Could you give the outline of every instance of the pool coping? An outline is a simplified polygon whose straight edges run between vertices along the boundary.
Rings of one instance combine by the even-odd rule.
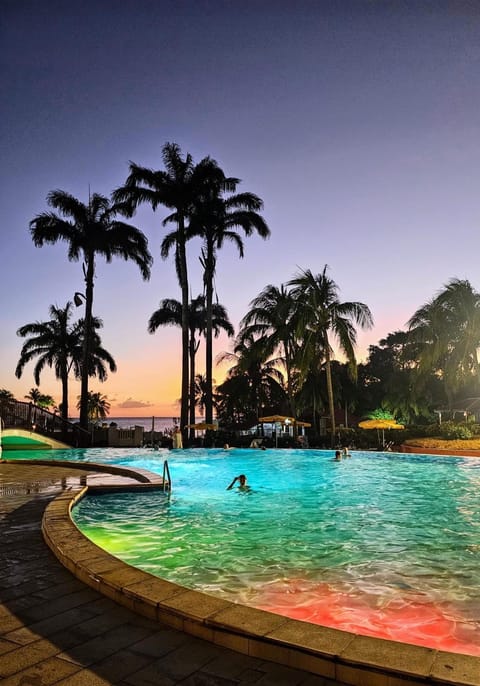
[[[86,462],[62,461],[62,466],[130,478],[133,483],[123,484],[105,482],[64,491],[48,504],[42,520],[42,533],[46,543],[60,562],[77,578],[107,597],[141,615],[215,644],[229,648],[241,653],[310,672],[319,676],[353,686],[396,686],[432,684],[450,686],[480,686],[480,658],[361,635],[287,618],[276,614],[235,603],[184,587],[128,565],[96,545],[77,528],[71,517],[72,508],[88,493],[112,491],[163,490],[162,478],[143,470]],[[16,460],[1,460],[17,464],[60,465],[58,460]]]

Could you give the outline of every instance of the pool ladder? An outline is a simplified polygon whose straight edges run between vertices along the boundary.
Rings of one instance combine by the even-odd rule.
[[[163,469],[163,473],[162,477],[163,483],[163,492],[167,491],[171,492],[172,485],[171,482],[171,478],[169,469],[168,462],[166,459],[164,462]],[[166,479],[167,476],[167,481]]]

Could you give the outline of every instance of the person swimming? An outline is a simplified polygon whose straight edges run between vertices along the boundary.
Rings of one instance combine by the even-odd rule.
[[[246,491],[251,489],[250,488],[247,484],[247,477],[243,474],[240,475],[235,477],[231,483],[229,485],[226,490],[228,490],[232,489],[236,482],[238,481],[238,490],[242,490]]]

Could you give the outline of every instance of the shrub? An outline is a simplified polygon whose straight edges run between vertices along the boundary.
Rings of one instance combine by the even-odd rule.
[[[480,424],[475,423],[471,425],[469,425],[470,430],[472,431],[472,435],[476,437],[480,436]]]
[[[467,439],[472,438],[473,433],[471,425],[469,425],[462,423],[457,424],[452,421],[447,421],[439,426],[439,435],[444,438],[451,440],[460,439]]]

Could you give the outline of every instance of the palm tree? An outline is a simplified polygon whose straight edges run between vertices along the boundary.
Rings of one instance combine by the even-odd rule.
[[[264,350],[265,359],[269,359],[276,354],[278,356],[274,361],[285,368],[286,376],[286,387],[289,404],[289,412],[291,416],[296,417],[294,386],[294,363],[298,350],[298,342],[296,336],[296,328],[295,317],[297,308],[295,300],[282,284],[279,288],[268,284],[259,295],[250,302],[250,309],[240,323],[239,339],[243,337],[260,339]]]
[[[71,369],[77,379],[81,376],[83,343],[83,337],[85,329],[84,320],[79,320],[71,326],[70,321],[72,314],[72,303],[68,301],[64,309],[52,305],[49,310],[51,319],[45,322],[36,322],[22,326],[18,330],[16,334],[24,338],[29,337],[23,344],[20,356],[15,372],[16,378],[21,378],[25,365],[35,358],[39,358],[34,368],[34,381],[39,386],[41,374],[46,366],[54,369],[56,377],[61,381],[62,389],[61,415],[63,419],[68,420],[68,379]],[[90,376],[97,376],[101,382],[107,378],[106,364],[112,372],[116,371],[116,364],[110,354],[102,348],[100,338],[96,330],[102,326],[102,321],[93,316],[89,350],[89,358],[86,368]]]
[[[104,419],[108,416],[110,409],[110,404],[106,395],[103,395],[99,392],[93,392],[89,391],[88,396],[88,417],[90,421],[97,421],[100,419]],[[80,409],[81,403],[81,396],[78,397],[77,409]]]
[[[4,425],[5,417],[11,413],[13,404],[15,400],[14,394],[10,391],[2,388],[0,391],[0,430]]]
[[[40,376],[46,365],[54,369],[56,378],[60,380],[62,385],[62,418],[68,421],[68,378],[70,370],[76,357],[78,363],[78,352],[80,344],[80,334],[78,326],[70,326],[70,320],[72,313],[72,303],[68,301],[64,309],[51,305],[49,311],[51,317],[49,321],[26,324],[18,329],[17,334],[24,338],[29,337],[23,344],[20,356],[15,372],[16,378],[21,378],[25,365],[35,358],[39,358],[34,368],[34,380],[38,387],[40,383]],[[32,390],[29,395],[33,400]]]
[[[338,295],[338,286],[326,273],[329,266],[325,265],[322,274],[315,275],[309,270],[301,270],[288,284],[292,289],[291,294],[297,300],[298,316],[297,332],[303,339],[302,363],[301,368],[304,374],[312,364],[318,365],[319,354],[324,358],[327,384],[327,390],[331,423],[331,441],[334,446],[336,428],[335,423],[335,407],[332,380],[331,363],[333,352],[331,342],[332,337],[349,363],[352,376],[356,376],[356,361],[355,357],[356,333],[354,323],[363,328],[370,328],[373,324],[373,318],[367,305],[359,302],[340,302]]]
[[[206,403],[207,391],[206,376],[198,373],[195,377],[195,382],[194,386],[195,392],[195,403],[199,408],[202,413],[205,408]]]
[[[195,399],[196,395],[195,388],[195,360],[200,341],[197,337],[197,333],[204,334],[206,325],[205,297],[199,296],[191,300],[188,313],[189,331],[189,343],[188,347],[190,368],[189,373],[190,384],[189,393],[189,424],[195,424]],[[172,325],[182,327],[182,306],[179,301],[172,299],[165,299],[160,302],[160,307],[153,313],[149,321],[148,328],[149,333],[153,333],[161,326]],[[220,304],[216,304],[213,308],[213,324],[215,336],[219,335],[221,330],[225,331],[229,337],[234,335],[234,330],[230,322],[225,308]],[[190,430],[190,439],[195,438],[194,429]]]
[[[28,394],[23,397],[29,400],[35,405],[41,408],[47,409],[55,405],[55,400],[51,395],[43,394],[40,392],[38,388],[32,387]]]
[[[31,388],[28,394],[24,396],[25,398],[29,400],[35,405],[37,404],[42,395],[39,389],[34,387],[32,388]]]
[[[130,163],[130,172],[124,185],[114,191],[112,196],[119,210],[128,216],[132,216],[140,204],[147,203],[155,211],[160,204],[173,211],[163,220],[162,225],[175,224],[176,230],[165,237],[161,247],[161,257],[167,259],[171,250],[175,250],[175,265],[182,296],[182,362],[181,395],[181,429],[186,440],[186,427],[188,418],[189,378],[189,327],[188,323],[189,293],[186,248],[188,219],[212,168],[210,159],[206,158],[195,166],[192,156],[188,153],[183,159],[180,147],[174,143],[166,143],[162,149],[162,157],[165,169],[156,171]]]
[[[258,213],[263,207],[263,201],[252,193],[240,193],[224,198],[223,193],[227,191],[234,193],[241,180],[231,177],[227,178],[217,164],[212,159],[210,171],[203,193],[195,207],[190,223],[190,235],[199,235],[203,237],[203,244],[201,262],[204,272],[204,285],[206,297],[207,320],[206,333],[206,392],[205,419],[207,423],[211,423],[213,419],[212,377],[213,357],[212,332],[213,301],[214,283],[218,250],[222,248],[225,242],[233,242],[237,248],[241,259],[244,255],[244,247],[242,239],[236,230],[241,228],[247,238],[256,231],[264,240],[269,237],[270,231],[265,221]]]
[[[473,289],[469,281],[455,278],[450,280],[439,294],[416,311],[408,323],[410,333],[414,341],[420,346],[418,370],[421,376],[435,370],[440,373],[445,382],[445,389],[450,401],[461,388],[467,386],[472,379],[480,379],[480,294]]]
[[[93,326],[93,289],[96,270],[96,256],[102,256],[109,264],[115,256],[135,262],[139,268],[144,281],[149,279],[152,259],[147,247],[147,240],[144,234],[136,228],[115,218],[117,211],[103,195],[93,194],[86,205],[64,191],[54,190],[47,195],[47,203],[60,213],[48,212],[37,215],[30,223],[30,230],[35,246],[40,247],[46,243],[53,244],[64,240],[68,245],[68,260],[75,261],[82,259],[85,284],[85,309],[81,375],[80,426],[85,429],[88,427],[88,389],[90,346],[92,339],[91,333]]]
[[[218,408],[222,424],[231,424],[232,420],[238,422],[251,424],[257,422],[262,408],[269,408],[273,412],[279,411],[285,400],[285,393],[283,387],[283,376],[273,360],[265,361],[264,352],[262,342],[251,337],[245,335],[237,337],[233,353],[223,352],[217,356],[217,363],[229,362],[233,363],[228,372],[227,377],[221,385],[217,387],[218,397]]]
[[[54,398],[50,395],[46,394],[41,394],[37,402],[38,407],[43,408],[48,410],[53,406],[55,406],[55,402]]]

